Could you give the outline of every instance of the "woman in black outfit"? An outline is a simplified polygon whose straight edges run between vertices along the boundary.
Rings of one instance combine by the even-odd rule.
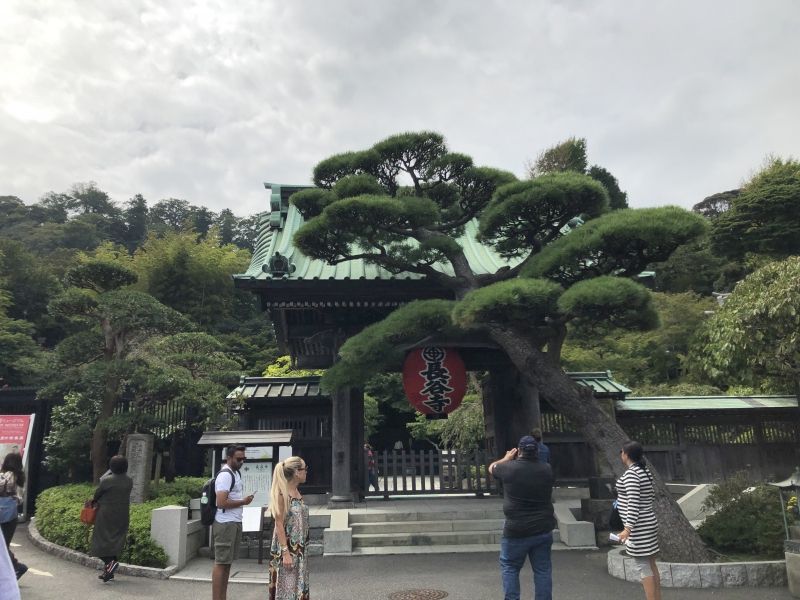
[[[119,565],[117,558],[122,552],[127,536],[129,524],[130,496],[133,483],[131,478],[127,476],[128,462],[124,456],[117,455],[111,458],[109,464],[111,475],[102,478],[93,498],[98,508],[92,536],[92,555],[100,557],[105,564],[103,572],[99,577],[102,581],[106,582],[114,578],[114,573]]]

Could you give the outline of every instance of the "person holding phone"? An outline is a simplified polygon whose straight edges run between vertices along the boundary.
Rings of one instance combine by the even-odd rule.
[[[269,509],[274,519],[274,529],[271,547],[271,559],[269,565],[269,600],[309,600],[309,591],[308,566],[306,551],[309,535],[309,512],[297,487],[306,481],[308,466],[302,458],[293,456],[277,464],[274,471],[271,488]]]
[[[253,502],[254,494],[245,496],[240,470],[246,459],[244,445],[232,445],[226,449],[226,463],[216,476],[215,483],[216,504],[217,508],[212,530],[214,543],[214,567],[212,573],[212,600],[226,600],[231,565],[238,555],[242,534],[243,507]]]
[[[618,497],[618,510],[624,527],[618,536],[620,542],[625,544],[627,554],[633,558],[633,568],[641,580],[647,600],[661,600],[660,576],[656,563],[656,559],[659,552],[658,525],[654,507],[656,497],[653,476],[645,461],[643,447],[638,441],[627,441],[620,451],[620,458],[626,469],[622,476],[616,482]]]
[[[519,441],[518,446],[508,451],[503,458],[491,464],[489,470],[493,477],[503,482],[504,508],[505,519],[499,559],[505,600],[520,600],[519,574],[527,558],[532,566],[536,600],[552,600],[552,571],[551,552],[553,541],[553,531],[556,525],[552,496],[554,478],[550,465],[538,461],[539,444],[532,436],[523,436]]]

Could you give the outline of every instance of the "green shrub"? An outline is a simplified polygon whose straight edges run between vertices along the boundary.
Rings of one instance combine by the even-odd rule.
[[[149,496],[151,499],[155,499],[166,496],[186,496],[188,501],[188,499],[201,497],[201,488],[208,478],[198,477],[180,477],[171,482],[160,481],[157,485],[153,482],[150,487]]]
[[[724,485],[713,491],[717,493],[709,505],[715,505],[718,511],[707,518],[698,531],[704,542],[721,553],[739,553],[779,559],[783,556],[783,543],[785,535],[781,506],[777,489],[762,484],[735,494],[736,485]]]
[[[41,493],[37,499],[36,524],[39,531],[44,538],[56,544],[89,554],[91,545],[91,529],[80,522],[79,517],[84,501],[92,497],[95,487],[90,484],[71,484],[47,489]],[[121,562],[137,565],[164,568],[168,559],[163,549],[150,537],[151,517],[152,510],[167,505],[186,505],[191,497],[198,497],[204,478],[179,478],[173,483],[159,485],[157,497],[143,504],[131,505],[130,514],[130,524],[125,548],[120,558]]]
[[[151,514],[154,509],[169,505],[186,505],[187,499],[185,495],[177,496],[163,496],[142,504],[131,505],[130,516],[130,522],[126,546],[120,558],[121,562],[145,566],[162,568],[166,566],[167,557],[163,549],[150,537],[151,525]]]
[[[91,498],[95,488],[90,484],[70,484],[47,489],[38,496],[36,504],[36,526],[43,537],[52,542],[81,552],[88,553],[90,547],[91,533],[90,529],[81,523],[79,519],[81,509],[85,500]]]

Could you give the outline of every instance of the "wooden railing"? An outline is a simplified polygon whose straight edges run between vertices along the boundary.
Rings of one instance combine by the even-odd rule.
[[[465,452],[461,451],[436,450],[376,451],[374,457],[378,473],[378,481],[379,491],[370,485],[368,469],[365,484],[366,496],[442,494],[474,494],[479,495],[498,493],[498,487],[495,480],[488,474],[488,466],[497,458],[482,450]]]

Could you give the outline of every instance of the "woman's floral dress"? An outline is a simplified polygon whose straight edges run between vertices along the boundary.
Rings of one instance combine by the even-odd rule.
[[[269,600],[310,600],[309,590],[308,569],[306,550],[309,534],[309,513],[308,508],[301,499],[291,498],[290,503],[290,509],[285,520],[285,530],[287,543],[293,562],[293,568],[284,568],[277,533],[273,533],[271,548],[271,558],[269,564]]]

